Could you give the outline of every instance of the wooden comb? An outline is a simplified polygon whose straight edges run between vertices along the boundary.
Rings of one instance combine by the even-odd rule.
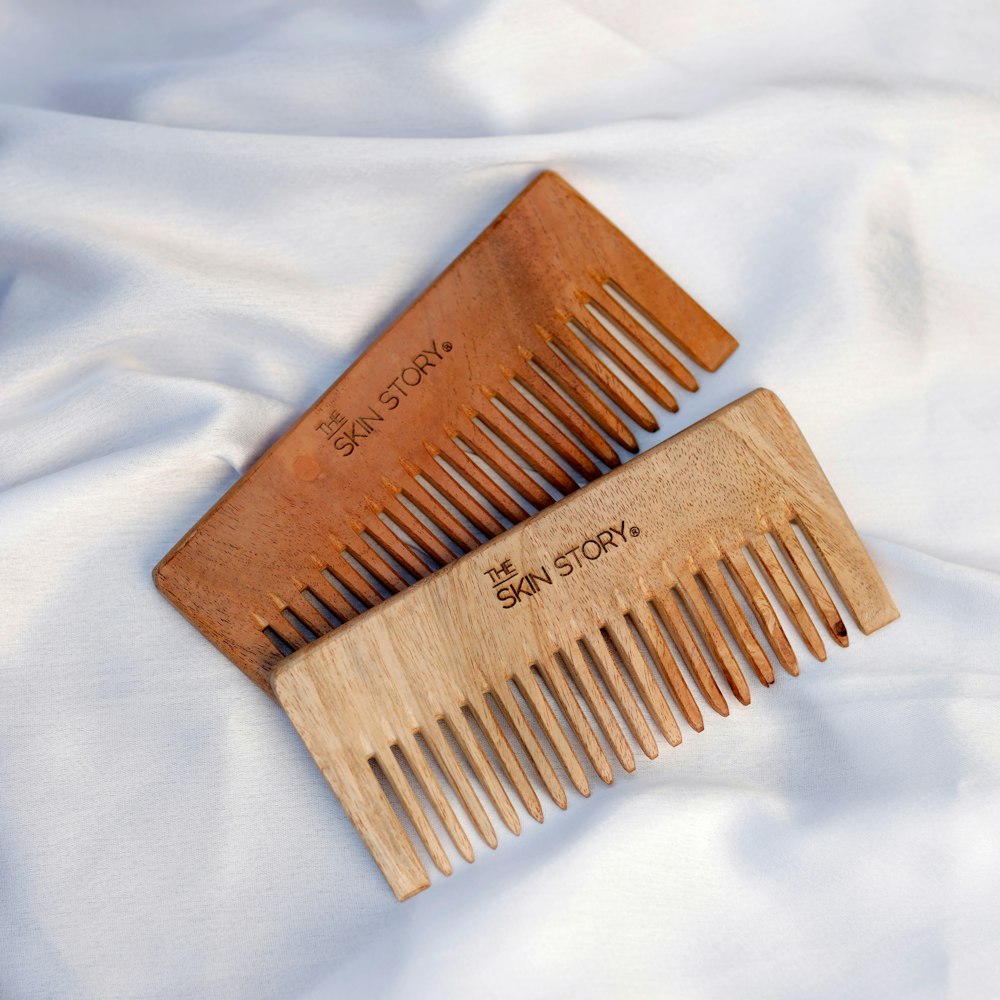
[[[573,473],[587,480],[620,463],[611,441],[633,451],[637,442],[625,418],[655,430],[654,414],[613,370],[617,367],[667,410],[678,406],[662,375],[691,392],[698,382],[668,342],[706,369],[715,370],[737,346],[736,341],[605,218],[553,172],[541,174],[191,530],[153,572],[157,587],[203,633],[266,691],[268,670],[286,655],[506,527],[577,486]]]
[[[649,758],[659,752],[649,720],[673,746],[682,740],[670,703],[700,732],[703,719],[678,659],[710,705],[724,715],[729,709],[707,661],[712,661],[740,703],[750,703],[750,690],[737,657],[742,656],[765,687],[775,679],[770,656],[793,675],[799,670],[766,584],[814,656],[826,658],[822,640],[798,592],[802,592],[835,642],[847,646],[847,630],[806,548],[812,547],[864,634],[899,617],[893,601],[803,437],[777,397],[759,389],[560,502],[284,661],[271,675],[274,691],[400,900],[428,887],[428,876],[400,820],[405,815],[440,871],[451,872],[450,860],[417,796],[420,789],[463,858],[473,861],[472,843],[438,777],[442,773],[477,831],[491,847],[498,839],[473,780],[512,832],[521,828],[504,780],[533,817],[542,820],[540,800],[507,735],[522,744],[540,785],[561,808],[568,800],[551,759],[553,752],[571,782],[583,795],[590,794],[583,756],[605,782],[612,782],[613,770],[596,728],[627,772],[635,767],[628,734]],[[755,617],[763,642],[749,623]]]

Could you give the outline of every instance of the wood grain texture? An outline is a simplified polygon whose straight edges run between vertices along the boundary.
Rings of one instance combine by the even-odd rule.
[[[290,650],[297,649],[406,585],[503,530],[502,516],[514,523],[576,488],[578,475],[590,480],[620,461],[611,443],[636,450],[628,419],[655,428],[655,416],[602,359],[608,355],[666,409],[677,409],[675,392],[697,389],[690,362],[714,371],[736,347],[736,341],[617,229],[557,175],[542,173],[195,526],[155,568],[157,588],[208,638],[266,691],[268,670]],[[636,302],[660,329],[655,337],[621,303]]]
[[[777,397],[760,389],[603,477],[291,657],[272,672],[273,689],[400,900],[429,885],[428,875],[370,765],[468,711],[477,721],[486,743],[467,759],[473,773],[481,775],[487,749],[501,764],[485,791],[495,801],[497,781],[509,782],[526,804],[536,783],[560,809],[569,802],[559,771],[585,796],[590,786],[569,737],[574,737],[603,780],[613,777],[599,734],[627,771],[635,767],[629,740],[651,758],[659,752],[651,724],[673,745],[682,736],[673,709],[697,731],[703,723],[688,684],[693,679],[712,708],[729,713],[716,674],[741,702],[750,702],[753,682],[765,688],[775,679],[772,661],[792,673],[799,669],[774,607],[782,604],[814,654],[823,655],[822,643],[798,594],[804,591],[833,641],[846,644],[847,630],[795,528],[807,539],[863,633],[871,633],[899,616],[892,599],[803,437]],[[504,733],[517,735],[535,772],[533,779],[518,764]],[[407,789],[403,806],[419,832],[424,824]],[[437,841],[428,851],[440,871],[452,870]],[[543,685],[556,705],[572,702],[561,721],[550,709]],[[470,856],[465,833],[451,837],[460,854]],[[453,791],[467,805],[470,791],[464,783]],[[763,640],[749,626],[756,618]]]

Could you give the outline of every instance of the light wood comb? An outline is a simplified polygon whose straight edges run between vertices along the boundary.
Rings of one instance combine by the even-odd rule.
[[[625,771],[635,768],[630,737],[649,758],[658,755],[655,726],[672,746],[682,739],[671,704],[699,731],[703,720],[678,658],[710,706],[729,714],[709,661],[741,703],[750,703],[750,689],[738,659],[744,659],[765,687],[774,681],[772,658],[793,675],[799,669],[767,587],[813,654],[824,660],[824,644],[806,608],[806,600],[837,644],[847,645],[847,630],[807,548],[812,548],[865,635],[899,617],[893,601],[807,444],[778,398],[759,389],[530,519],[281,663],[271,675],[274,691],[400,900],[428,887],[429,878],[399,817],[405,816],[439,869],[449,874],[452,864],[418,797],[422,792],[461,855],[472,862],[473,846],[438,776],[442,774],[477,831],[491,847],[498,843],[481,792],[515,834],[521,825],[505,786],[511,786],[530,815],[543,818],[536,783],[563,809],[568,797],[552,762],[553,752],[574,787],[590,794],[583,759],[609,784],[614,772],[598,730]],[[538,780],[533,784],[507,739],[516,733]]]
[[[612,443],[637,450],[628,420],[655,430],[654,414],[614,371],[615,366],[667,410],[678,408],[669,384],[693,392],[698,383],[679,353],[714,371],[736,347],[736,341],[629,240],[559,177],[548,171],[537,177],[167,555],[153,573],[158,588],[208,638],[266,691],[268,670],[286,655],[504,529],[578,485],[620,462]]]

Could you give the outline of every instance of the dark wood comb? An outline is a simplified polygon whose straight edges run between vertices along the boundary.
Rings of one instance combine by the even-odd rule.
[[[557,175],[547,171],[534,180],[164,558],[153,573],[157,587],[208,638],[266,691],[268,671],[286,655],[468,550],[578,485],[620,462],[611,442],[637,450],[627,418],[650,430],[658,426],[651,411],[614,370],[624,373],[667,410],[676,410],[676,386],[692,392],[698,385],[683,355],[711,371],[737,347],[736,341],[629,240]]]
[[[807,603],[836,643],[847,646],[848,632],[818,570],[822,565],[865,635],[899,617],[893,601],[806,442],[777,397],[760,389],[647,452],[287,659],[272,674],[274,691],[398,897],[404,899],[429,885],[429,876],[400,820],[406,818],[437,868],[449,874],[452,864],[419,798],[429,803],[461,856],[473,861],[472,843],[444,787],[448,788],[486,844],[497,846],[497,836],[483,803],[489,800],[504,823],[517,834],[521,824],[507,789],[540,821],[542,814],[536,783],[562,809],[568,798],[552,758],[582,795],[590,794],[584,759],[609,784],[614,776],[606,747],[627,772],[634,768],[632,741],[650,758],[659,753],[654,728],[673,746],[682,740],[673,705],[696,731],[704,725],[689,679],[718,712],[729,713],[716,673],[742,704],[750,703],[750,687],[739,661],[747,663],[765,688],[775,680],[773,661],[798,674],[796,658],[774,606],[782,606],[808,648],[822,660],[826,652]],[[534,772],[530,778],[510,742],[521,743]]]

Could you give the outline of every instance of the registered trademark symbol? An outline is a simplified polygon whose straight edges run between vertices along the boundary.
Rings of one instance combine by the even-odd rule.
[[[447,353],[452,350],[453,346],[451,342],[445,341],[442,345],[442,350]]]
[[[632,537],[636,537],[640,535],[640,530],[637,526],[630,527],[630,534]]]

